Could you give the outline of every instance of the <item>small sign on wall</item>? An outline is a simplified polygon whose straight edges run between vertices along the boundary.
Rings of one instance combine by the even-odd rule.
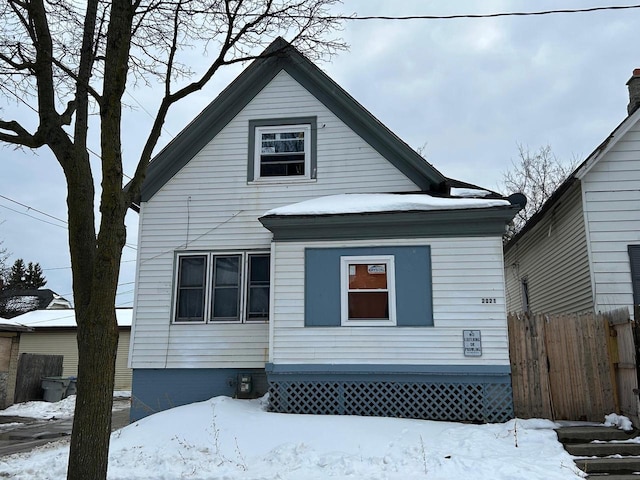
[[[464,354],[465,356],[476,357],[482,355],[481,334],[481,330],[463,330],[463,340]]]

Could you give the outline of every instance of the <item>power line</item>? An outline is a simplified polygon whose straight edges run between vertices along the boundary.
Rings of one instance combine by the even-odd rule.
[[[24,212],[22,212],[12,208],[5,205],[0,205],[0,207],[2,207],[6,209],[22,215],[23,215],[50,225],[56,226],[60,228],[67,229],[67,227],[63,225],[56,224],[40,218],[28,214]]]
[[[539,11],[521,12],[504,12],[484,14],[464,14],[442,15],[422,15],[400,16],[390,16],[374,15],[362,16],[340,17],[326,17],[329,19],[353,21],[374,20],[396,20],[400,21],[411,20],[437,20],[460,19],[489,18],[516,16],[538,16],[555,14],[584,13],[600,11],[607,11],[633,9],[639,9],[640,5],[635,5],[613,6],[606,6],[577,9],[559,9]]]
[[[23,203],[0,194],[0,198],[1,198],[16,204],[45,216],[51,218],[60,222],[65,225],[59,225],[45,220],[11,208],[4,205],[0,205],[2,207],[15,212],[45,223],[67,229],[68,222],[64,220],[47,213]],[[133,250],[137,250],[137,246],[129,244],[125,244],[125,246]]]
[[[67,266],[63,267],[59,267],[43,268],[41,269],[44,271],[63,270],[72,269],[72,266]],[[121,260],[120,264],[124,263],[127,263],[136,262],[136,259],[130,259],[128,260]]]
[[[11,202],[19,205],[28,209],[28,210],[32,210],[45,216],[66,224],[68,223],[63,219],[54,216],[42,211],[30,206],[0,194],[0,198],[2,198]]]

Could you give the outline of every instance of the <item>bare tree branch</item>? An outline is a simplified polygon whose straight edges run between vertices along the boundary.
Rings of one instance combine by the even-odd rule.
[[[562,163],[553,153],[549,145],[543,146],[533,153],[529,148],[518,144],[518,161],[512,161],[511,169],[503,173],[502,186],[507,193],[521,192],[527,197],[526,207],[519,211],[508,230],[505,239],[509,239],[519,232],[529,219],[539,211],[555,191],[575,168],[577,163],[576,158],[568,164]]]

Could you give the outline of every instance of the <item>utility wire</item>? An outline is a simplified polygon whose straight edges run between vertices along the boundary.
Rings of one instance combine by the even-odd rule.
[[[2,198],[11,202],[17,204],[30,210],[34,211],[52,219],[56,220],[65,224],[67,224],[67,222],[63,219],[59,218],[37,209],[25,204],[0,194],[0,198]]]
[[[66,266],[64,267],[56,267],[46,268],[42,268],[43,271],[64,270],[68,269],[72,269],[72,266]],[[127,263],[136,262],[136,259],[132,259],[128,260],[123,260],[119,263]]]
[[[68,222],[64,220],[54,216],[35,208],[13,199],[0,194],[0,198],[4,199],[45,216],[51,218],[60,222],[65,225],[59,225],[48,221],[11,208],[4,205],[0,205],[2,207],[15,212],[29,217],[42,222],[62,228],[67,229]],[[137,246],[126,244],[124,246],[137,251]]]
[[[576,9],[559,9],[539,11],[521,12],[504,12],[484,14],[464,14],[442,15],[422,15],[400,16],[387,16],[377,15],[341,17],[326,17],[327,19],[332,20],[361,21],[366,20],[397,20],[401,21],[410,20],[437,20],[460,19],[489,18],[516,16],[536,16],[556,14],[581,13],[632,9],[636,9],[640,8],[640,4],[634,5],[612,6],[605,6]]]

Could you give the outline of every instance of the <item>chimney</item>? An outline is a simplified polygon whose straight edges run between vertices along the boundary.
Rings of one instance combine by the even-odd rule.
[[[629,97],[630,101],[627,107],[628,113],[630,115],[637,110],[640,106],[640,68],[636,68],[638,69],[634,69],[632,76],[627,83],[628,88],[629,92]]]

